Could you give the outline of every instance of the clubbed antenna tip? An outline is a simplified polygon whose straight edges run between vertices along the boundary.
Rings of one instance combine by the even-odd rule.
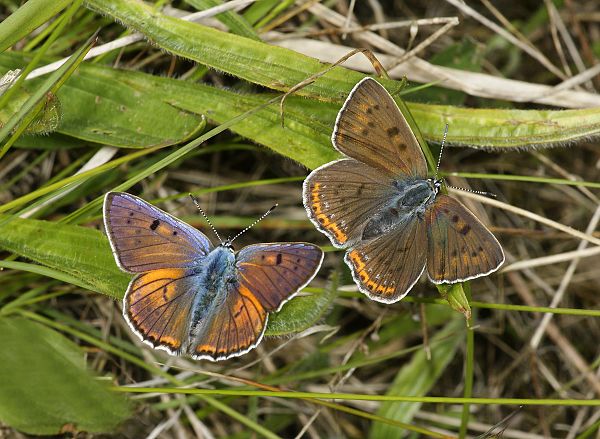
[[[276,203],[262,215],[256,220],[251,224],[245,228],[236,235],[231,239],[229,241],[230,245],[236,239],[243,234],[249,230],[261,221],[267,216],[277,207],[278,207],[278,203]]]

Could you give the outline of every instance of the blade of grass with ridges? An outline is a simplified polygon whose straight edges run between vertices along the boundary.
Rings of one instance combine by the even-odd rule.
[[[23,4],[20,8],[0,23],[0,52],[3,52],[18,41],[49,20],[72,2],[72,0],[29,0]]]

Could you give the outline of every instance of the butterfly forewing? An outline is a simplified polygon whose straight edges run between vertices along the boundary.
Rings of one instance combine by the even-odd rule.
[[[352,159],[342,159],[323,166],[312,172],[306,179],[303,186],[303,200],[309,217],[318,229],[327,235],[336,247],[346,247],[353,244],[361,238],[362,230],[374,212],[378,211],[387,201],[394,191],[391,178],[382,176],[381,172],[365,164]]]
[[[104,205],[104,216],[106,229],[115,257],[121,268],[130,272],[137,273],[164,268],[183,268],[188,267],[208,253],[212,247],[209,240],[201,232],[137,197],[124,193],[111,192],[106,195]]]
[[[354,87],[338,115],[332,137],[333,144],[341,152],[348,156],[382,171],[396,178],[405,177],[425,177],[427,173],[427,165],[417,140],[404,117],[395,102],[382,85],[370,78],[365,78]]]
[[[189,315],[194,295],[197,288],[197,279],[193,272],[183,269],[168,268],[155,270],[137,276],[130,284],[124,299],[124,314],[131,327],[143,340],[154,347],[162,348],[174,354],[180,349],[189,327]]]
[[[426,237],[425,223],[415,217],[400,224],[383,235],[360,244],[346,253],[345,260],[352,272],[354,279],[360,290],[374,300],[387,303],[396,302],[405,296],[419,279],[425,267],[426,251],[424,244]]]
[[[428,250],[427,255],[427,268],[430,279],[435,283],[452,283],[471,279],[489,274],[497,270],[504,261],[504,253],[499,243],[493,235],[472,213],[457,200],[447,195],[440,194],[428,208],[426,212]]]
[[[247,246],[238,253],[237,262],[239,290],[244,293],[246,291],[256,297],[268,312],[278,310],[284,302],[310,282],[317,272],[323,259],[323,252],[318,246],[307,243],[268,243]]]

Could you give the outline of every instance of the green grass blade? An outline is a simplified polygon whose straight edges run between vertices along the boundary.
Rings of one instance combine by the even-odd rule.
[[[21,89],[23,83],[27,77],[39,63],[42,58],[50,47],[61,34],[64,28],[81,5],[82,0],[76,0],[59,19],[56,20],[57,24],[42,46],[36,51],[32,59],[23,70],[13,85],[0,96],[0,109],[4,107],[11,99],[13,95]]]
[[[90,50],[96,39],[95,34],[83,45],[58,69],[47,78],[35,91],[16,114],[0,129],[0,143],[3,142],[13,129],[20,123],[19,128],[4,145],[0,148],[0,158],[5,154],[8,149],[20,134],[34,118],[36,114],[35,109],[42,110],[44,103],[44,99],[48,93],[55,93],[75,70],[82,61],[86,53]]]
[[[15,43],[49,20],[72,2],[72,0],[29,0],[23,4],[20,8],[0,23],[0,52],[3,52]]]
[[[245,18],[234,11],[229,10],[214,17],[227,26],[232,33],[244,37],[260,41],[260,39],[252,26],[247,22]],[[199,10],[203,10],[223,4],[222,0],[185,0],[186,2]]]

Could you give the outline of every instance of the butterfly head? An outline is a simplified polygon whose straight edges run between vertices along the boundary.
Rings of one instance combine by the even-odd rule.
[[[440,190],[443,183],[443,179],[438,179],[434,177],[430,178],[428,178],[427,181],[429,184],[431,189],[434,193],[436,195],[438,194]]]
[[[232,240],[228,238],[227,240],[223,241],[219,246],[229,250],[233,253],[234,252],[234,248],[232,244]]]

